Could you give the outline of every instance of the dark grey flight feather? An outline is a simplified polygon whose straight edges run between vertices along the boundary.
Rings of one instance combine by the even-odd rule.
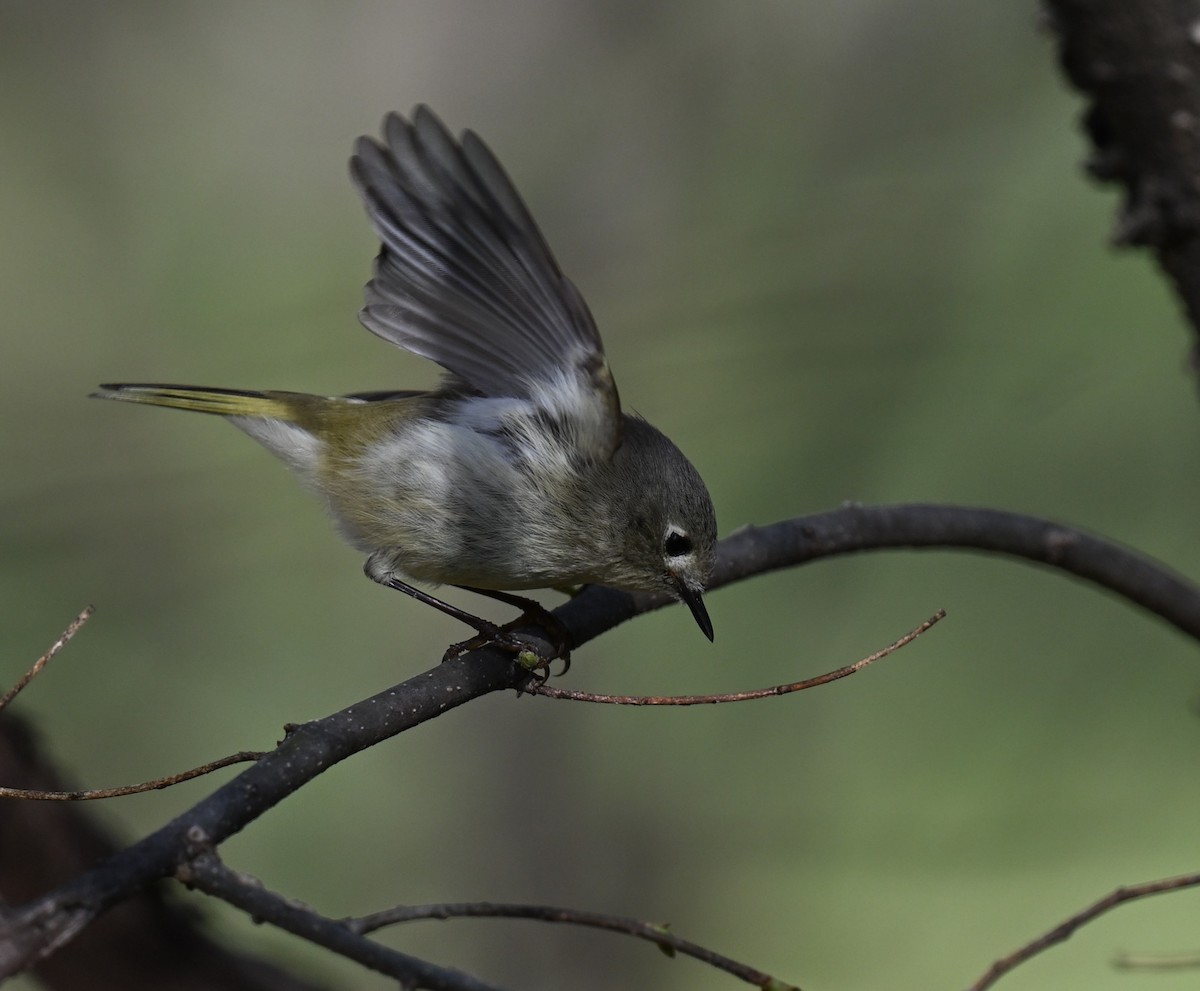
[[[433,360],[485,396],[531,398],[538,384],[577,380],[582,417],[603,409],[613,439],[603,446],[615,447],[619,433],[619,404],[603,356],[603,346],[590,312],[577,289],[561,272],[537,226],[502,167],[479,138],[468,131],[458,143],[428,107],[419,106],[411,123],[397,113],[385,117],[382,144],[366,137],[359,139],[351,165],[351,175],[383,244],[375,263],[374,277],[367,285],[360,320],[369,330],[393,344]]]

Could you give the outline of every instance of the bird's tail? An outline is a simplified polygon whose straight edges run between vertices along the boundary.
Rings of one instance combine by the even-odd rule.
[[[294,412],[285,394],[213,388],[201,388],[171,385],[131,384],[105,384],[90,395],[92,397],[221,415],[290,420]]]
[[[91,397],[214,414],[229,418],[231,423],[262,444],[300,474],[305,481],[312,484],[324,447],[322,439],[323,413],[333,401],[295,392],[269,392],[145,384],[110,384],[101,386]]]

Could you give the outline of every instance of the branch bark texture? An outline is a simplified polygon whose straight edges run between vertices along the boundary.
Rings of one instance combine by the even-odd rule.
[[[0,979],[26,969],[72,939],[102,912],[206,854],[329,767],[362,750],[489,692],[528,685],[531,674],[508,654],[489,647],[448,661],[330,716],[294,727],[274,751],[152,834],[47,893],[16,906],[0,906]],[[712,589],[770,571],[834,555],[889,548],[953,548],[1000,553],[1051,567],[1090,581],[1150,611],[1196,639],[1200,639],[1200,589],[1148,558],[1072,527],[1020,514],[952,506],[907,505],[884,507],[847,506],[831,512],[738,531],[720,543]],[[669,600],[591,587],[554,611],[577,646],[639,613],[666,605]],[[433,969],[424,976],[426,987],[464,987],[455,971]],[[553,647],[539,630],[519,631],[551,657]]]
[[[1094,149],[1086,167],[1098,180],[1120,184],[1125,194],[1113,237],[1117,244],[1150,247],[1175,287],[1195,334],[1200,334],[1200,9],[1190,0],[1046,0],[1059,43],[1061,63],[1067,78],[1090,100],[1083,122]],[[1200,336],[1194,336],[1193,367],[1200,372]]]

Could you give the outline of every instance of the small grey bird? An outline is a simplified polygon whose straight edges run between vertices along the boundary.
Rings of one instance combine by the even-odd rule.
[[[505,638],[505,631],[415,588],[408,581],[461,586],[544,615],[538,604],[505,591],[599,583],[629,590],[667,592],[686,603],[706,637],[714,634],[702,597],[713,566],[716,521],[709,493],[697,470],[667,437],[641,418],[623,412],[595,323],[577,288],[562,273],[518,193],[489,149],[469,130],[457,142],[428,107],[420,106],[409,121],[395,113],[385,117],[382,142],[360,138],[350,163],[351,175],[382,244],[358,319],[383,340],[438,363],[447,372],[437,390],[324,397],[299,393],[126,384],[101,385],[97,397],[222,415],[281,458],[322,501],[350,543],[367,553],[366,575],[466,621],[487,638]]]

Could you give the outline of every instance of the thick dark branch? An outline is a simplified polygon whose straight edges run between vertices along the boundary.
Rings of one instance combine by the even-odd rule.
[[[206,927],[193,906],[158,884],[132,894],[94,923],[64,950],[41,962],[32,972],[43,991],[242,991],[316,991],[318,986],[227,948],[206,934]],[[11,904],[24,902],[114,854],[120,847],[105,827],[81,807],[24,801],[6,803],[0,813],[0,902]],[[30,729],[14,711],[0,717],[0,779],[34,789],[56,790],[68,787]]]
[[[1095,148],[1087,167],[1096,178],[1121,184],[1125,195],[1114,238],[1119,244],[1150,246],[1176,287],[1194,331],[1200,331],[1200,47],[1197,35],[1197,9],[1192,0],[1046,0],[1060,44],[1061,63],[1067,76],[1091,101],[1083,121]]]
[[[824,557],[881,549],[942,549],[986,551],[1024,559],[1085,579],[1159,616],[1193,638],[1200,640],[1200,588],[1155,560],[1074,527],[1033,516],[996,510],[929,504],[870,507],[851,505],[826,513],[738,531],[720,543],[717,585]]]
[[[201,850],[218,845],[328,767],[364,749],[480,695],[516,684],[527,676],[505,653],[491,649],[467,654],[321,720],[296,727],[280,745],[239,776],[148,837],[37,900],[17,909],[0,906],[0,978],[17,973],[68,941],[102,911],[158,879],[167,876]]]
[[[0,907],[0,977],[16,973],[68,941],[102,911],[176,869],[199,852],[192,840],[199,837],[205,850],[218,845],[334,763],[481,695],[526,684],[531,675],[503,652],[487,648],[444,663],[397,686],[325,718],[295,728],[277,749],[158,831],[55,890],[21,907]],[[712,587],[827,556],[886,548],[948,548],[984,550],[1020,557],[1079,576],[1119,594],[1200,640],[1200,590],[1165,568],[1126,549],[1062,525],[1017,514],[957,507],[913,505],[871,508],[851,506],[835,511],[760,528],[745,528],[721,542]],[[640,612],[666,604],[664,600],[591,587],[554,611],[578,646]],[[540,642],[549,657],[550,644],[534,629],[521,634]]]

